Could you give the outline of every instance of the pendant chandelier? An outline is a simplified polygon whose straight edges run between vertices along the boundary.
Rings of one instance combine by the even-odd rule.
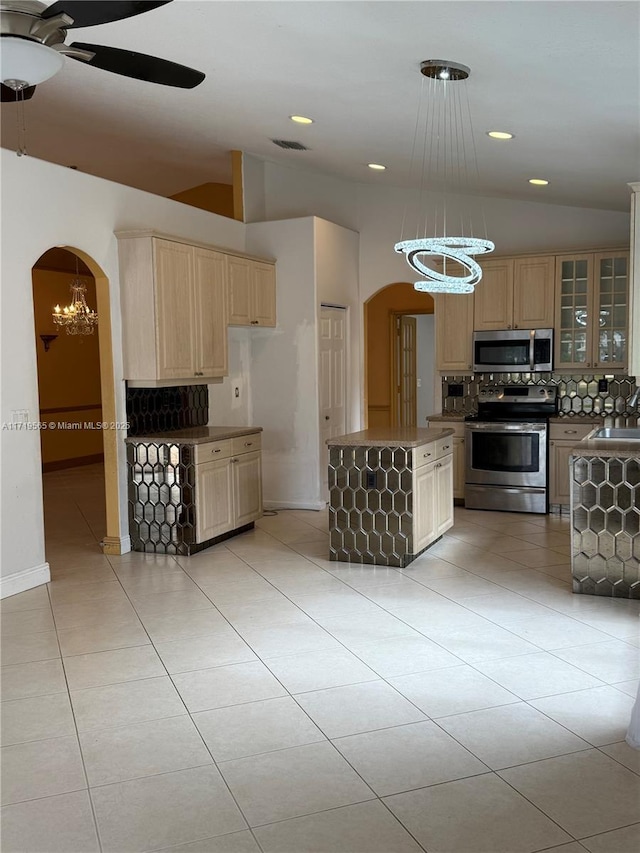
[[[98,314],[89,308],[86,301],[86,283],[79,277],[78,260],[76,256],[76,275],[70,285],[72,296],[71,303],[61,309],[59,305],[54,306],[53,317],[54,324],[65,328],[67,335],[92,335],[98,323]]]
[[[474,256],[494,251],[494,243],[487,239],[483,212],[472,212],[472,200],[459,194],[472,190],[469,160],[472,164],[471,169],[477,177],[477,158],[466,85],[470,70],[466,65],[446,60],[427,60],[421,63],[422,87],[411,157],[411,178],[419,188],[415,213],[412,217],[405,208],[400,240],[394,247],[396,252],[404,254],[411,268],[424,278],[414,284],[416,290],[437,293],[472,293],[482,277],[482,271]],[[441,270],[429,265],[427,261],[441,259]]]

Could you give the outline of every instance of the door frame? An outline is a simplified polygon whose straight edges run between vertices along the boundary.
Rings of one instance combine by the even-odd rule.
[[[319,306],[316,338],[317,354],[317,375],[318,379],[317,392],[317,413],[316,420],[318,432],[318,438],[317,443],[319,456],[318,461],[318,491],[321,501],[327,504],[328,496],[324,491],[324,476],[322,470],[323,463],[320,442],[320,348],[320,321],[322,309],[326,308],[344,311],[345,346],[344,375],[345,434],[350,433],[352,418],[350,406],[351,377],[351,355],[350,306],[335,303],[321,302]]]
[[[397,320],[403,316],[414,316],[426,314],[433,314],[433,311],[425,310],[397,310],[389,309],[390,347],[390,371],[389,375],[390,423],[392,427],[397,426],[397,392],[395,379],[398,366],[396,340]],[[416,339],[416,353],[417,351],[417,337]]]

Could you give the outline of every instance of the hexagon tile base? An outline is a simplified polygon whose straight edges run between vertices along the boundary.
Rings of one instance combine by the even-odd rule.
[[[329,481],[330,502],[329,511],[330,560],[343,562],[400,567],[408,566],[418,555],[413,553],[412,449],[399,447],[336,446],[329,449]]]
[[[574,456],[571,463],[572,491],[572,558],[573,592],[622,598],[640,599],[640,459],[636,457],[622,457]]]

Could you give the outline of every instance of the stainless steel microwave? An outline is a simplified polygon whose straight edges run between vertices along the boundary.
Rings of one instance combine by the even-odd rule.
[[[473,337],[473,368],[475,372],[550,372],[553,368],[553,329],[535,329],[529,330],[514,329],[510,330],[476,331]]]

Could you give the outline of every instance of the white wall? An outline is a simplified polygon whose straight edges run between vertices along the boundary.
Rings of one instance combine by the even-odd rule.
[[[297,219],[247,225],[247,252],[277,258],[277,329],[252,329],[250,390],[253,422],[263,427],[263,489],[265,506],[271,508],[291,507],[317,509],[324,505],[320,500],[317,340],[316,316],[317,312],[316,279],[314,256],[314,218]]]
[[[407,267],[404,257],[393,252],[393,244],[399,240],[405,209],[410,215],[415,206],[417,193],[389,186],[390,175],[381,172],[379,183],[351,184],[336,178],[266,162],[264,171],[265,211],[267,219],[312,215],[324,218],[358,232],[360,236],[359,266],[361,302],[365,301],[382,287],[393,282],[407,280]],[[629,245],[629,214],[616,211],[598,210],[500,198],[483,198],[482,203],[486,219],[488,236],[496,243],[496,253],[501,255],[540,251],[558,251]],[[468,203],[477,209],[481,200],[473,196]]]
[[[209,424],[213,426],[239,426],[254,425],[252,413],[250,373],[251,369],[251,343],[253,329],[242,327],[228,327],[228,376],[224,378],[223,382],[209,385]],[[234,395],[237,387],[239,396]]]
[[[1,422],[11,422],[12,410],[28,410],[30,422],[39,420],[31,271],[33,264],[49,247],[70,245],[86,252],[99,264],[109,280],[113,335],[114,367],[118,420],[125,420],[125,401],[122,360],[120,299],[117,245],[114,230],[148,228],[237,250],[245,250],[245,228],[244,224],[163,198],[26,156],[21,158],[4,149],[0,152],[2,229],[1,364],[2,395]],[[0,555],[0,594],[5,595],[20,591],[21,577],[30,586],[47,580],[43,528],[42,483],[39,433],[32,431],[2,431],[0,446],[2,467],[2,539]],[[121,442],[118,466],[121,517],[123,522],[121,536],[127,535],[125,445]],[[215,398],[221,421],[232,414],[223,411],[225,401]]]

